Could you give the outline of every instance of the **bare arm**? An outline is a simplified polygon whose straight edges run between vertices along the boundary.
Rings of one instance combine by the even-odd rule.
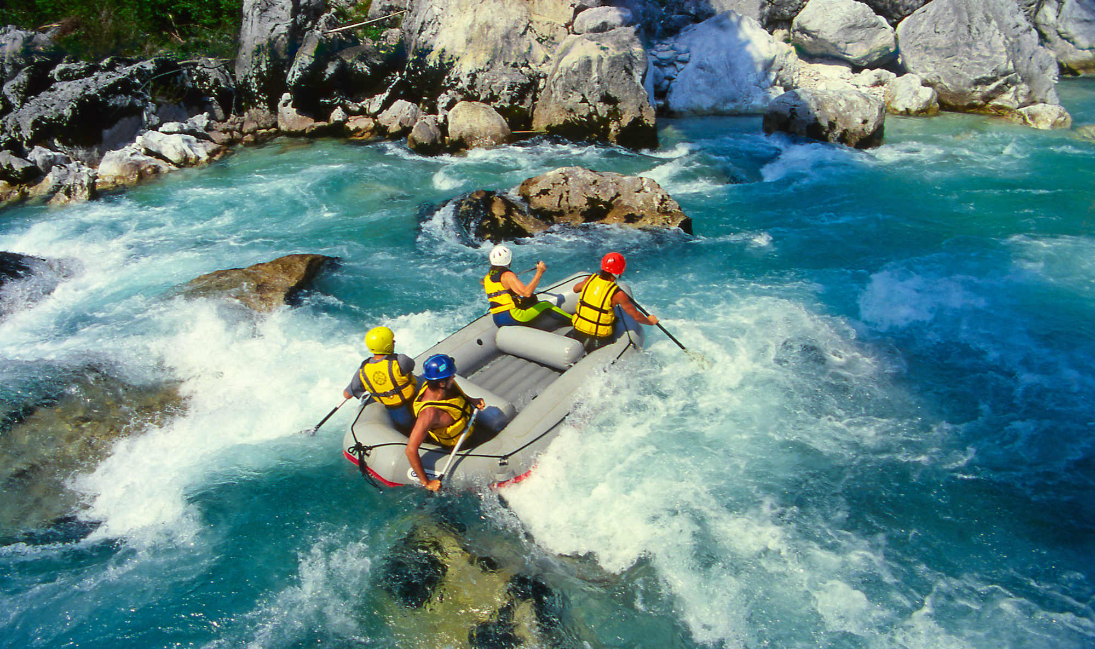
[[[523,297],[531,297],[535,291],[546,269],[546,265],[541,261],[536,264],[536,272],[532,280],[526,285],[517,277],[516,273],[509,271],[502,274],[501,281],[504,287]]]
[[[439,412],[434,408],[425,408],[420,414],[416,420],[405,449],[405,453],[412,468],[422,485],[430,491],[437,491],[441,487],[441,482],[435,479],[431,480],[427,478],[419,453],[420,445],[425,439],[430,428],[435,425]]]
[[[649,326],[657,325],[658,321],[657,316],[651,315],[648,317],[639,312],[632,302],[629,296],[622,290],[617,290],[613,296],[612,301],[613,305],[618,305],[627,313],[633,317],[638,323]]]
[[[586,284],[586,283],[594,276],[590,275],[574,286],[572,290],[576,293],[580,293]]]

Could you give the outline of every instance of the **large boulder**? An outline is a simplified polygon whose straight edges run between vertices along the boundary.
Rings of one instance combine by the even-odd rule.
[[[182,294],[187,297],[224,297],[232,299],[257,312],[270,312],[291,301],[295,295],[309,284],[326,264],[334,262],[336,258],[315,254],[291,254],[271,261],[257,264],[244,268],[227,269],[203,275],[187,283],[182,289]]]
[[[861,92],[799,89],[790,91],[776,98],[769,106],[764,115],[763,128],[766,133],[781,131],[804,137],[861,148],[881,145],[884,132],[885,107],[882,101]]]
[[[649,95],[643,84],[647,63],[646,54],[634,28],[618,28],[609,32],[571,36],[560,46],[544,89],[537,101],[533,117],[533,129],[577,140],[596,140],[610,142],[633,148],[650,148],[658,146],[654,109]]]
[[[784,91],[777,83],[782,72],[798,59],[789,45],[777,41],[755,20],[728,11],[684,30],[678,36],[654,47],[655,77],[654,82],[656,95],[663,96],[665,109],[672,114],[724,114],[761,112],[771,99]]]
[[[1039,44],[1039,37],[1014,0],[934,0],[901,22],[897,29],[901,62],[908,71],[918,75],[938,92],[941,106],[949,110],[1009,114],[1027,106],[1040,103],[1059,104],[1056,92],[1057,64],[1054,55]]]
[[[841,59],[860,67],[872,67],[882,65],[896,58],[897,47],[894,29],[867,5],[855,0],[811,0],[797,16],[791,25],[792,42],[807,53],[816,56]]]
[[[507,143],[511,136],[511,131],[504,119],[491,107],[483,103],[465,101],[457,104],[450,111],[447,118],[449,145],[455,148],[475,148],[496,146]]]
[[[1095,72],[1095,3],[1082,0],[1040,0],[1034,15],[1034,23],[1047,47],[1053,52],[1063,67],[1077,73],[1088,73]]]
[[[518,193],[528,204],[532,215],[550,223],[577,225],[592,223],[623,225],[639,228],[678,228],[691,235],[692,229],[691,219],[685,215],[676,201],[652,179],[609,172],[600,173],[577,166],[562,168],[525,180],[518,188]]]
[[[478,190],[456,198],[444,207],[451,205],[454,221],[475,239],[497,243],[532,236],[548,229],[551,224],[531,215],[522,205],[499,193],[485,190]]]
[[[506,0],[410,0],[402,25],[407,51],[407,63],[403,80],[409,95],[428,102],[445,94],[489,104],[501,114],[513,128],[526,128],[530,125],[537,87],[546,74],[551,61],[551,54],[568,35],[568,28],[584,0],[537,0],[530,2]]]
[[[418,121],[422,113],[418,106],[406,100],[398,100],[390,107],[377,116],[376,123],[392,138],[406,136]]]

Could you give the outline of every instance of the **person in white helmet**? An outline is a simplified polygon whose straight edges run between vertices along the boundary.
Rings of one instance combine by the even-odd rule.
[[[533,296],[547,266],[541,261],[537,262],[535,275],[526,286],[509,267],[512,260],[512,253],[506,245],[498,244],[492,249],[489,256],[491,266],[489,271],[482,281],[488,299],[489,310],[497,327],[522,325],[547,330],[553,330],[569,324],[572,316],[549,302],[538,300]]]

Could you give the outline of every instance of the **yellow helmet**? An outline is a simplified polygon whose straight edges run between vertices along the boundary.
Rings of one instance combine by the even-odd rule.
[[[394,334],[388,327],[380,326],[372,329],[365,335],[365,344],[370,351],[375,354],[390,354],[394,352]]]

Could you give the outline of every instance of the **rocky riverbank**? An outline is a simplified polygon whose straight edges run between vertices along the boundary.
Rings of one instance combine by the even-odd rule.
[[[1072,121],[1054,92],[1059,72],[1086,73],[1095,70],[1095,9],[1080,0],[540,0],[528,4],[496,0],[387,0],[369,5],[370,26],[345,28],[337,19],[358,4],[352,0],[245,0],[236,60],[173,59],[77,61],[60,50],[52,35],[8,27],[0,31],[0,203],[32,199],[58,204],[81,200],[186,166],[203,165],[226,154],[232,145],[260,142],[274,135],[407,138],[410,148],[424,154],[503,144],[529,132],[638,148],[657,147],[657,115],[770,113],[769,128],[859,147],[881,143],[885,114],[930,115],[942,110],[993,113],[1038,128],[1068,128]],[[865,133],[848,134],[847,123],[870,124]]]

